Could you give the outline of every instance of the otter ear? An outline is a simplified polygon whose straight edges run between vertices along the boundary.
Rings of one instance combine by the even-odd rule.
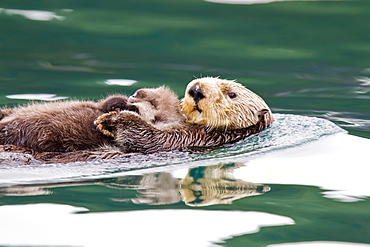
[[[261,116],[266,114],[270,111],[267,109],[263,109],[261,110],[259,115],[261,115]]]
[[[259,111],[258,114],[258,118],[261,120],[264,116],[264,115],[268,113],[270,111],[267,109],[263,109]]]

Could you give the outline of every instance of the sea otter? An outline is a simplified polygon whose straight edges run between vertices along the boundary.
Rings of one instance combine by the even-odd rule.
[[[177,124],[183,122],[185,122],[185,118],[181,111],[179,107],[179,102],[178,97],[172,90],[165,86],[161,86],[157,88],[146,88],[138,89],[133,95],[128,98],[127,102],[128,106],[135,109],[130,109],[130,111],[135,112],[139,115],[142,120],[153,125],[158,128],[162,128],[165,126],[169,126]],[[100,129],[105,135],[109,136],[113,136],[109,129]],[[116,110],[111,112],[117,112]]]
[[[273,118],[270,110],[266,103],[257,95],[234,81],[210,77],[192,80],[188,85],[185,92],[185,96],[181,103],[181,109],[187,120],[186,122],[180,121],[168,127],[159,128],[148,122],[144,121],[138,114],[126,111],[120,112],[111,112],[100,116],[96,121],[98,128],[106,135],[114,137],[115,143],[123,152],[131,152],[150,153],[195,147],[211,147],[240,140],[265,128],[272,124]]]
[[[112,107],[116,110],[120,109],[137,111],[136,107],[127,104],[127,97],[122,95],[113,95],[99,102],[85,101],[63,101],[47,103],[35,103],[11,109],[1,110],[3,117],[0,121],[0,144],[11,144],[28,148],[37,151],[54,151],[56,152],[71,151],[90,148],[113,142],[110,138],[98,131],[94,125],[94,121],[99,115],[109,112]]]
[[[167,125],[175,121],[184,121],[185,119],[181,113],[178,106],[179,102],[178,97],[169,89],[163,86],[155,89],[139,89],[128,103],[127,96],[119,95],[114,95],[98,102],[86,101],[64,101],[48,103],[36,103],[11,109],[3,109],[0,113],[4,115],[0,122],[0,144],[10,144],[30,149],[37,152],[72,152],[78,150],[89,150],[112,145],[114,144],[113,140],[109,135],[105,135],[95,127],[94,121],[97,117],[104,113],[115,111],[115,112],[125,110],[135,112],[140,115],[142,120],[157,125]],[[19,150],[19,148],[10,148],[13,150]]]
[[[162,87],[155,89],[140,89],[132,96],[127,99],[123,97],[123,103],[114,96],[98,103],[75,101],[34,104],[11,109],[2,109],[3,118],[0,122],[0,144],[16,144],[4,146],[1,150],[9,152],[32,153],[35,158],[51,162],[68,162],[98,158],[109,158],[133,152],[148,153],[195,147],[210,147],[237,141],[270,126],[273,121],[271,112],[265,102],[258,96],[234,81],[206,77],[194,80],[187,87],[184,98],[181,103],[181,113],[177,96],[169,88]],[[101,134],[93,124],[95,116],[103,112],[109,112],[98,117],[95,122]],[[29,132],[34,139],[28,140]],[[52,152],[59,149],[58,154]]]

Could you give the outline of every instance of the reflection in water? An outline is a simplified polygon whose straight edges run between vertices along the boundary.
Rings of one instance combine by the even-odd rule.
[[[121,189],[136,190],[138,193],[136,198],[123,199],[115,198],[111,200],[118,201],[130,201],[136,204],[159,205],[173,204],[181,201],[190,206],[205,206],[219,204],[230,204],[235,200],[250,196],[260,195],[270,190],[270,186],[243,181],[240,179],[235,179],[233,175],[234,170],[242,166],[242,164],[228,163],[230,164],[222,164],[211,166],[202,166],[189,169],[185,177],[182,179],[175,178],[171,173],[163,172],[153,173],[142,175],[134,175],[102,180],[92,182],[70,183],[61,183],[48,185],[30,186],[16,186],[0,188],[0,196],[18,196],[47,195],[53,193],[50,189],[58,187],[92,185],[97,184],[116,189]]]
[[[231,4],[244,5],[261,4],[266,4],[276,2],[285,2],[294,1],[292,0],[203,0],[207,2],[208,2],[224,4]],[[293,0],[296,1],[311,1],[309,0]]]
[[[370,86],[370,78],[368,77],[359,77],[355,79],[359,82],[361,82],[361,84],[359,85],[364,86]]]
[[[180,181],[180,191],[184,201],[187,205],[194,206],[204,206],[218,204],[228,204],[237,199],[249,196],[260,195],[270,190],[269,186],[247,182],[240,179],[235,179],[233,175],[233,170],[241,166],[241,164],[236,164],[232,163],[230,164],[224,164],[208,167],[199,167],[190,169],[185,178]]]
[[[65,19],[65,17],[63,16],[56,15],[56,13],[48,11],[38,10],[26,10],[10,9],[6,9],[0,8],[0,14],[3,13],[4,13],[8,15],[18,15],[22,16],[27,19],[37,21],[50,21],[54,19],[61,21]]]
[[[48,195],[53,193],[45,188],[47,188],[50,186],[12,186],[14,187],[10,187],[0,188],[0,197],[3,196],[29,196]],[[53,187],[55,186],[51,186],[49,187]]]
[[[268,247],[369,247],[370,245],[368,244],[351,243],[347,242],[329,241],[312,241],[308,242],[289,243],[277,244],[268,245]]]
[[[288,1],[286,0],[204,0],[208,2],[209,2],[225,4],[248,4],[246,5],[253,4],[263,4],[275,2],[279,2]]]
[[[138,193],[137,198],[129,198],[130,201],[136,204],[161,205],[177,203],[177,202],[181,201],[181,197],[178,191],[179,184],[179,180],[173,177],[171,173],[161,172],[159,173],[154,173],[137,176],[127,176],[113,179],[107,183],[103,181],[103,184],[109,187],[120,189],[123,188],[128,189],[132,189],[137,190]],[[127,199],[112,199],[118,201],[127,201]]]
[[[111,85],[126,86],[130,86],[137,82],[136,80],[126,79],[109,79],[103,82],[106,83],[104,84]]]
[[[11,99],[16,99],[35,100],[52,101],[66,99],[69,97],[63,96],[56,96],[56,94],[15,94],[13,95],[7,95],[6,98]]]

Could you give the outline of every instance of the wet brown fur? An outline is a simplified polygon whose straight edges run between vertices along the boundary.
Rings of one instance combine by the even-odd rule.
[[[236,142],[269,126],[270,122],[266,121],[265,115],[261,115],[260,121],[256,124],[245,128],[230,130],[221,130],[201,125],[186,123],[179,125],[174,125],[169,128],[159,129],[149,123],[145,122],[135,113],[125,111],[123,112],[113,112],[100,116],[96,122],[99,128],[105,130],[109,129],[110,136],[114,136],[116,146],[120,147],[123,152],[155,153],[161,151],[179,150],[196,147],[210,147],[217,146],[228,143]]]
[[[176,124],[185,122],[185,118],[181,111],[179,107],[179,101],[178,97],[175,93],[165,86],[162,86],[157,88],[145,88],[137,90],[134,95],[129,97],[128,102],[139,109],[139,114],[145,121],[154,125],[159,128],[167,127]]]
[[[185,97],[182,102],[182,110],[187,119],[187,122],[181,122],[168,127],[160,128],[142,120],[137,114],[130,112],[112,112],[101,116],[97,119],[96,123],[99,129],[104,133],[115,138],[115,145],[121,148],[123,152],[130,152],[151,153],[161,151],[165,151],[195,147],[210,147],[233,142],[240,140],[265,128],[272,124],[273,118],[270,110],[267,105],[260,97],[236,82],[209,77],[194,80],[190,82],[186,90]],[[195,88],[199,94],[196,98],[194,95]]]
[[[132,111],[114,111],[116,103],[120,101],[113,100],[104,106],[100,103],[73,101],[31,105],[2,111],[3,118],[0,122],[0,144],[9,144],[22,145],[25,150],[30,148],[35,158],[51,162],[68,162],[98,158],[109,158],[134,152],[147,153],[184,149],[195,147],[211,147],[238,141],[271,125],[273,121],[271,111],[263,100],[258,96],[234,81],[223,80],[216,78],[201,78],[193,81],[188,85],[181,106],[187,122],[180,111],[178,97],[165,87],[154,89],[140,89],[126,101],[130,107],[137,107]],[[190,93],[190,89],[195,86],[202,91],[202,98],[196,100]],[[5,142],[10,135],[14,142]],[[29,141],[29,135],[25,135],[27,131],[32,133]],[[93,124],[97,116],[95,123],[100,131]],[[101,115],[103,111],[110,113]],[[45,134],[40,136],[40,132]]]
[[[35,103],[11,109],[4,109],[0,110],[2,117],[0,121],[0,144],[6,145],[2,148],[9,152],[31,153],[38,159],[51,161],[70,161],[85,160],[94,157],[108,158],[117,154],[118,151],[112,146],[114,143],[112,138],[108,135],[104,135],[101,131],[97,129],[94,120],[103,113],[125,110],[136,112],[140,115],[143,121],[147,121],[157,126],[167,126],[176,123],[185,119],[179,109],[179,101],[177,95],[167,88],[163,86],[158,88],[150,88],[140,89],[132,96],[128,99],[125,95],[114,95],[98,102],[86,101],[64,101],[48,103]]]
[[[85,101],[63,101],[47,103],[35,103],[11,109],[1,110],[3,116],[0,122],[0,144],[11,144],[28,148],[37,151],[49,151],[62,152],[86,149],[112,143],[111,138],[102,134],[94,124],[94,120],[103,113],[108,113],[113,104],[115,110],[120,109],[124,110],[130,108],[127,104],[127,97],[122,95],[113,95],[99,102]]]

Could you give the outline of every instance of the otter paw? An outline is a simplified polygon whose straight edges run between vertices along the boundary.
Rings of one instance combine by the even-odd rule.
[[[113,111],[108,113],[100,115],[95,121],[94,123],[97,127],[104,135],[114,137],[114,134],[112,133],[115,122],[116,116],[118,113],[117,111]]]
[[[100,131],[105,135],[113,137],[115,137],[115,132],[120,129],[125,128],[130,125],[131,121],[134,119],[138,119],[139,121],[143,121],[139,115],[133,112],[127,111],[122,111],[120,112],[114,111],[107,113],[100,116],[95,120],[95,124]]]

